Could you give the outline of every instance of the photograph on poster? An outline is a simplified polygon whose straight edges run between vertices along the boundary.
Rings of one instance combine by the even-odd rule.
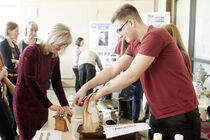
[[[98,52],[98,54],[99,56],[103,56],[103,52]]]
[[[98,45],[101,46],[108,46],[108,31],[101,31],[99,32]]]

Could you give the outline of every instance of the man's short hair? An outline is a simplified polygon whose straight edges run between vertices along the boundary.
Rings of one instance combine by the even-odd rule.
[[[123,21],[121,20],[127,20],[131,18],[134,19],[140,23],[142,22],[142,20],[140,16],[139,15],[138,11],[135,7],[130,4],[125,4],[123,5],[118,9],[117,10],[114,14],[111,20],[112,24],[113,23],[117,20]]]

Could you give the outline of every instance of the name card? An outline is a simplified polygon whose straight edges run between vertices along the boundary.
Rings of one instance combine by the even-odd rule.
[[[150,129],[150,126],[146,123],[135,123],[133,124],[127,124],[111,125],[103,125],[103,126],[105,133],[107,139],[110,138],[123,135],[136,132]]]
[[[37,131],[35,136],[34,139],[35,140],[61,140],[62,134],[62,132],[54,130],[44,130],[42,131]]]

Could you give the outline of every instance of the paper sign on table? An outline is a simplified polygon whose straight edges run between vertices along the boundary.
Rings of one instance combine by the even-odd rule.
[[[37,131],[35,136],[34,139],[35,140],[61,140],[62,132],[54,130],[45,130],[41,131]]]
[[[150,126],[146,123],[136,123],[132,124],[128,124],[112,125],[103,125],[103,126],[105,133],[107,139],[110,138],[123,135],[135,132],[146,130],[150,129]]]

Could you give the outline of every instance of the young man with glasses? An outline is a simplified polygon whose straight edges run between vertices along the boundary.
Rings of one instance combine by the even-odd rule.
[[[74,101],[77,104],[82,104],[87,90],[97,86],[103,84],[112,79],[110,83],[98,90],[95,100],[98,101],[103,96],[126,87],[135,81],[140,77],[151,112],[149,136],[151,140],[154,133],[158,132],[163,134],[163,139],[169,140],[173,140],[175,134],[180,134],[184,135],[185,140],[196,140],[200,139],[200,121],[198,109],[198,103],[192,83],[191,77],[184,63],[184,61],[178,48],[169,33],[165,29],[155,28],[152,26],[148,26],[143,23],[136,8],[129,4],[125,4],[117,10],[112,18],[112,22],[114,25],[118,34],[126,40],[126,42],[131,43],[123,56],[117,60],[115,64],[105,69],[93,79],[87,83],[79,90],[75,96]],[[137,39],[140,43],[135,45],[132,42]],[[123,69],[127,69],[126,71],[118,75]]]

